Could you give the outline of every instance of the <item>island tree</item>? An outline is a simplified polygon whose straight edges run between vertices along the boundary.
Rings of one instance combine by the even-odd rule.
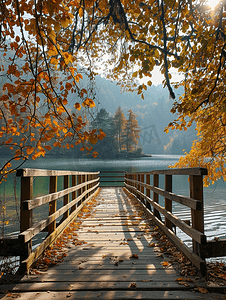
[[[134,114],[132,110],[129,110],[128,113],[128,118],[126,121],[126,127],[124,137],[126,149],[127,152],[134,152],[137,150],[137,146],[139,141],[140,127],[138,126],[137,115]]]
[[[47,142],[54,138],[54,146],[62,146],[68,137],[78,143],[83,142],[90,152],[92,146],[86,142],[95,143],[102,135],[93,130],[87,132],[88,113],[95,104],[93,100],[95,72],[99,70],[107,77],[118,81],[124,90],[135,90],[144,98],[143,92],[151,82],[151,73],[155,66],[159,66],[161,72],[165,77],[162,85],[167,86],[170,96],[174,100],[172,111],[179,116],[169,127],[184,130],[194,122],[197,124],[198,138],[189,154],[179,162],[179,166],[206,166],[209,170],[209,177],[213,181],[223,175],[225,180],[225,127],[226,122],[225,102],[226,70],[225,65],[226,51],[225,0],[221,0],[215,10],[211,11],[205,1],[185,0],[147,0],[143,1],[113,0],[14,0],[8,0],[0,2],[0,18],[1,76],[5,76],[0,98],[1,104],[1,131],[2,145],[7,145],[16,150],[14,159],[37,158],[51,148]],[[185,76],[183,80],[175,85],[171,84],[171,73],[176,70]],[[176,99],[174,89],[180,85],[184,86],[184,94],[180,99]],[[82,86],[84,74],[88,76],[90,83]],[[70,100],[77,109],[77,113],[71,113]],[[81,107],[86,110],[81,115],[79,111]],[[147,84],[143,83],[142,79],[146,79]],[[7,55],[11,51],[12,55]]]
[[[117,149],[119,153],[124,147],[125,149],[124,133],[126,125],[126,121],[123,110],[122,110],[120,106],[117,109],[113,118],[114,128],[115,137],[117,144]]]

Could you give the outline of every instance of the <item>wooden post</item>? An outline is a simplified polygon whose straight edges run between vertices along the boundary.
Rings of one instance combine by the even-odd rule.
[[[77,184],[77,176],[76,175],[72,175],[72,187],[76,186]],[[75,198],[76,200],[77,195],[77,191],[73,191],[75,192],[72,192],[72,202]],[[71,212],[71,213],[76,210],[76,205],[74,205],[73,207],[72,205]]]
[[[135,172],[133,175],[133,180],[136,181],[137,179],[137,175]],[[134,181],[133,185],[135,189],[137,186],[137,185]],[[136,197],[137,195],[136,190],[134,190],[133,193]]]
[[[78,179],[78,185],[82,183],[82,175],[78,175],[77,181]],[[79,190],[78,188],[77,195],[78,196],[80,196],[82,193],[82,188],[80,188]],[[79,200],[81,201],[78,201],[77,206],[78,207],[81,203],[83,201]]]
[[[129,187],[129,191],[132,193],[134,193],[133,188],[132,188],[134,185],[135,184],[131,182],[127,183],[131,186],[132,186],[130,189]],[[134,179],[133,176],[133,174],[129,174],[128,178],[132,180]]]
[[[124,183],[128,184],[127,178],[129,178],[128,173],[125,173],[124,176]]]
[[[86,181],[86,175],[82,175],[82,183],[85,183]],[[82,189],[82,193],[86,191],[87,187],[88,186],[84,186]],[[85,201],[86,197],[85,195],[82,199],[82,202]]]
[[[144,183],[144,174],[142,174],[141,173],[140,178],[141,183]],[[140,190],[144,195],[144,186],[140,185]],[[145,204],[144,198],[142,195],[141,198],[140,197],[142,203]]]
[[[150,174],[146,174],[146,184],[150,185]],[[147,197],[151,198],[150,197],[150,189],[148,188],[146,188],[146,193]],[[151,210],[151,206],[149,202],[147,200],[146,203],[146,207],[150,210]]]
[[[137,175],[137,181],[140,182],[140,176],[142,175],[138,174]],[[137,190],[140,191],[140,185],[138,182],[137,186]],[[137,198],[140,199],[142,198],[140,196],[138,192],[137,194]]]
[[[33,226],[32,225],[33,211],[31,210],[24,210],[23,207],[23,202],[27,200],[29,200],[33,198],[33,177],[21,177],[21,200],[20,219],[20,232],[26,231],[28,229]],[[29,256],[32,251],[32,240],[31,240],[24,245],[23,253],[20,257],[20,261],[22,262],[24,260]]]
[[[50,194],[53,193],[57,192],[57,176],[50,176],[49,191]],[[56,212],[57,205],[57,201],[55,200],[54,200],[49,203],[49,215],[50,215]],[[48,232],[49,234],[53,232],[56,228],[56,220],[54,220],[48,227]]]
[[[165,191],[172,192],[172,175],[165,175]],[[170,212],[172,212],[172,201],[166,198],[165,199],[165,209]],[[172,229],[172,224],[170,220],[166,218],[165,219],[165,223],[166,227],[169,227],[167,228]]]
[[[154,174],[153,177],[153,185],[154,187],[158,187],[159,185],[159,174]],[[158,203],[159,201],[159,195],[157,193],[153,192],[153,198],[154,202]],[[154,215],[160,220],[161,220],[161,217],[159,211],[154,208],[153,211]]]
[[[203,176],[201,175],[191,175],[189,176],[190,184],[190,197],[194,199],[199,200],[202,202],[202,206],[201,210],[197,210],[191,209],[192,227],[193,228],[203,233],[204,233],[204,219],[203,200]],[[200,249],[199,244],[195,241],[193,239],[193,252],[198,255],[200,256]]]
[[[69,175],[65,175],[64,178],[64,189],[70,188],[69,187]],[[63,205],[67,205],[69,202],[69,194],[65,195],[63,198],[64,200]],[[69,210],[68,210],[64,213],[63,218],[63,220],[67,219],[69,216]]]
[[[91,177],[88,173],[87,177],[87,181],[90,181],[91,179]],[[87,190],[91,189],[90,188],[90,184],[87,184]],[[87,197],[87,199],[90,195],[90,192],[88,192]]]

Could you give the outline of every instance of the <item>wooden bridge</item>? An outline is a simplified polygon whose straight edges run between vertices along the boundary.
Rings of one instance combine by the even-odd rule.
[[[221,287],[217,286],[209,286],[206,282],[208,272],[205,258],[226,255],[225,241],[219,241],[213,242],[207,241],[204,231],[203,196],[203,176],[207,174],[206,169],[198,168],[154,171],[143,173],[124,173],[124,187],[99,187],[100,183],[99,172],[81,172],[23,169],[18,171],[17,175],[21,177],[21,232],[17,239],[5,239],[1,241],[0,255],[10,256],[20,256],[20,266],[16,276],[2,276],[1,295],[8,300],[19,296],[21,300],[35,298],[42,299],[120,299],[226,299],[217,291],[226,292],[226,286],[221,283]],[[172,191],[172,179],[173,175],[189,176],[190,192],[190,197],[175,195]],[[44,176],[49,177],[49,195],[33,198],[33,177]],[[191,218],[187,220],[181,220],[174,216],[172,210],[172,205],[174,201],[191,208]],[[33,214],[37,209],[47,205],[49,217],[33,225]],[[177,226],[192,238],[192,250],[182,242],[175,233]],[[46,238],[37,246],[32,245],[32,239],[41,233],[46,232]],[[120,174],[110,174],[106,173],[104,182],[110,181],[117,185],[115,178],[121,178]],[[57,178],[63,175],[63,190],[57,190]],[[165,178],[165,189],[159,188],[159,178],[163,174]],[[164,207],[160,205],[159,196],[164,197]],[[57,204],[61,201],[62,205]]]

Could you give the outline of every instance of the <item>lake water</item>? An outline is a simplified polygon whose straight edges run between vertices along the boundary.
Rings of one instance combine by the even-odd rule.
[[[34,168],[60,170],[91,171],[105,171],[109,170],[116,171],[125,171],[129,172],[158,170],[159,169],[167,169],[169,165],[172,165],[177,162],[180,156],[178,155],[154,155],[151,157],[138,159],[122,160],[111,160],[89,159],[59,158],[53,158],[53,157],[37,159],[36,161],[27,161],[23,168]],[[210,240],[217,236],[220,238],[226,238],[226,183],[220,180],[214,185],[204,189],[205,224],[205,233]],[[20,179],[13,176],[11,176],[6,184],[0,186],[0,198],[7,202],[8,197],[14,198],[15,192],[19,201],[19,183]],[[173,176],[173,193],[189,196],[189,184],[187,176]],[[34,196],[38,196],[48,192],[48,185],[43,178],[34,178]],[[190,210],[178,204],[174,204],[173,211],[177,215],[185,219],[190,218]],[[190,239],[180,231],[178,231],[178,235],[188,244],[190,244]],[[164,188],[164,176],[160,176],[160,187]],[[16,228],[12,225],[16,224],[9,224],[7,227],[9,231],[13,230],[15,232]],[[61,181],[59,184],[59,189],[63,186]],[[18,214],[15,218],[15,222],[18,221]],[[164,200],[160,198],[160,203]],[[13,206],[10,208],[16,210]]]

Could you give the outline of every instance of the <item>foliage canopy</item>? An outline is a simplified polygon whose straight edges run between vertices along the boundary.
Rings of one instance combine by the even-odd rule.
[[[204,1],[182,0],[146,0],[142,1],[114,0],[6,0],[0,2],[0,30],[1,66],[0,75],[4,80],[1,96],[1,129],[0,134],[5,143],[16,149],[15,159],[41,156],[49,149],[48,140],[57,139],[53,146],[61,146],[64,142],[67,147],[73,147],[72,140],[78,143],[82,142],[91,152],[91,144],[102,138],[101,132],[87,129],[87,112],[96,105],[93,100],[95,72],[99,69],[108,77],[119,82],[124,90],[135,90],[144,98],[143,92],[151,82],[151,73],[154,67],[158,65],[165,77],[163,84],[168,87],[170,95],[174,101],[172,112],[177,114],[179,118],[170,124],[168,128],[185,129],[196,121],[199,139],[195,142],[191,152],[181,159],[178,166],[207,166],[210,171],[210,177],[213,182],[222,175],[226,178],[225,164],[226,108],[225,88],[226,84],[226,45],[225,18],[226,0],[221,0],[213,12]],[[176,84],[171,83],[171,73],[176,70],[184,75],[184,80]],[[178,101],[173,90],[180,85],[184,86],[184,94]],[[149,78],[147,84],[139,83],[142,78]],[[85,72],[90,83],[83,79]],[[73,101],[74,111],[70,105]],[[85,81],[85,89],[81,84]],[[212,158],[206,162],[206,157]],[[84,111],[80,112],[81,106]]]

